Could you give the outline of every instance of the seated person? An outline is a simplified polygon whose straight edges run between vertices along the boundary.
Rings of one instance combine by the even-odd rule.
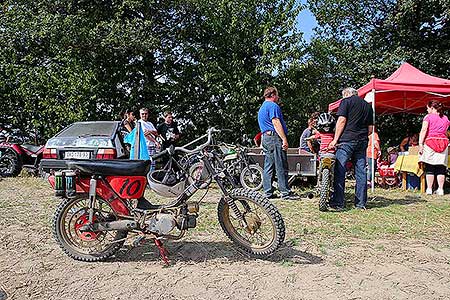
[[[317,133],[317,132],[314,128],[316,121],[314,118],[309,118],[308,121],[308,126],[303,132],[300,138],[300,149],[312,153],[316,152],[313,147],[312,140],[307,138],[309,138]]]
[[[418,146],[419,142],[418,144],[419,137],[418,133],[413,133],[415,134],[410,135],[402,140],[399,147],[400,147],[400,151],[403,152],[408,151],[409,147],[414,146]]]
[[[387,151],[388,155],[387,157],[388,163],[390,167],[394,167],[396,161],[398,157],[398,152],[396,147],[388,147]]]

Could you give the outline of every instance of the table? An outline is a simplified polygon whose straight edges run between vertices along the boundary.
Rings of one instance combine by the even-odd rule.
[[[419,177],[420,177],[420,189],[421,193],[425,193],[426,185],[425,180],[425,176],[423,163],[419,163],[419,156],[416,151],[412,151],[407,155],[399,155],[393,169],[397,172],[401,172],[402,176],[402,186],[405,191],[407,187],[406,183],[407,173],[413,173]],[[447,168],[450,168],[450,154],[449,156],[449,160]]]
[[[425,194],[425,176],[423,168],[422,163],[419,163],[419,158],[418,154],[410,154],[408,155],[399,155],[394,166],[394,171],[402,173],[402,186],[403,190],[407,190],[407,183],[406,181],[407,177],[407,173],[412,173],[420,177],[420,191]]]

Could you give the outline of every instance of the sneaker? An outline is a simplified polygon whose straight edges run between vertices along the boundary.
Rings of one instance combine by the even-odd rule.
[[[444,196],[444,190],[442,189],[437,189],[436,191],[436,195],[442,196],[443,194]]]
[[[274,194],[273,194],[269,196],[265,195],[266,198],[269,199],[275,199],[280,198]]]
[[[356,206],[355,209],[360,210],[366,210],[366,207],[364,206]]]
[[[280,198],[283,200],[299,200],[300,198],[299,196],[293,193],[291,193],[289,194]]]
[[[431,188],[427,188],[426,190],[426,194],[428,195],[432,195],[433,193],[432,189]]]
[[[333,206],[329,206],[329,211],[337,212],[341,212],[345,210],[344,209],[343,207]]]

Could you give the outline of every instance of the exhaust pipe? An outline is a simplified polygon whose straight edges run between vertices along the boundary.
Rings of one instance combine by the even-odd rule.
[[[85,225],[79,228],[80,232],[99,232],[103,231],[128,230],[132,230],[137,228],[138,226],[137,222],[132,220],[117,220],[119,221],[105,222],[90,224]]]

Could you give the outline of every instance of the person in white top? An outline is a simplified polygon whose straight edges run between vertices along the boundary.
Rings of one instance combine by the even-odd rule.
[[[156,152],[156,147],[158,146],[158,142],[156,140],[157,135],[158,137],[158,133],[152,122],[148,121],[149,113],[149,112],[148,108],[141,108],[140,111],[140,120],[138,121],[141,125],[146,139],[146,143],[149,155],[151,156],[155,154]],[[152,162],[151,169],[152,170],[154,170],[155,164],[156,163]]]

